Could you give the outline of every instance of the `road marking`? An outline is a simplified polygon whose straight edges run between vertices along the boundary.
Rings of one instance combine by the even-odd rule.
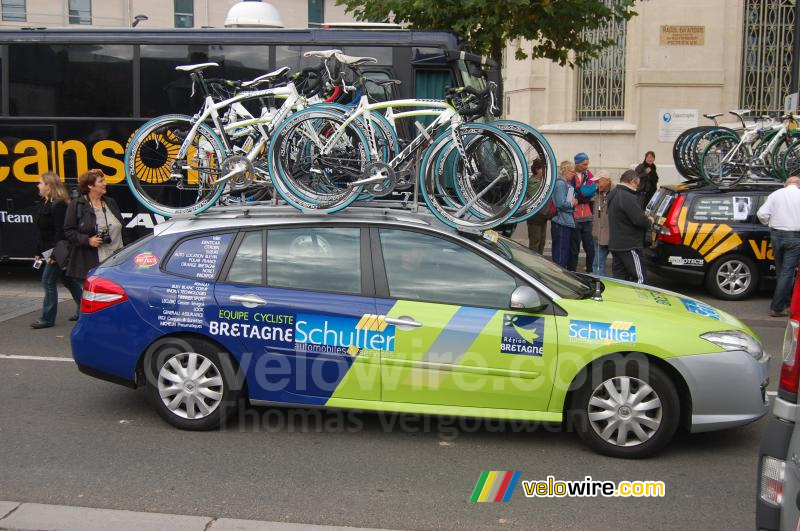
[[[8,355],[0,354],[0,359],[28,360],[43,361],[51,361],[70,362],[74,362],[73,358],[63,357],[56,357],[36,356],[14,355]]]

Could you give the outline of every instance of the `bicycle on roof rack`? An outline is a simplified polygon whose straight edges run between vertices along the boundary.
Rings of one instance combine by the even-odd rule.
[[[449,90],[447,101],[415,99],[395,100],[372,103],[364,93],[356,106],[345,117],[326,108],[311,107],[293,115],[276,128],[269,150],[269,165],[276,191],[290,204],[302,210],[332,213],[341,210],[364,196],[384,195],[398,186],[418,185],[425,204],[437,218],[452,227],[483,229],[498,225],[512,217],[524,200],[528,178],[527,165],[523,153],[511,137],[492,125],[465,122],[462,116],[472,114],[475,95],[463,88]],[[373,117],[383,114],[391,124],[398,119],[432,115],[433,121],[426,127],[418,126],[419,132],[406,147],[387,160],[378,152]],[[326,62],[333,60],[354,70],[374,60],[333,52],[325,55]],[[409,182],[418,153],[422,156],[416,180]]]

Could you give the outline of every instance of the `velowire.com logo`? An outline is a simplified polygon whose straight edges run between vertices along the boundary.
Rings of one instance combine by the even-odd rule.
[[[509,502],[521,475],[521,471],[483,471],[473,491],[470,502]]]

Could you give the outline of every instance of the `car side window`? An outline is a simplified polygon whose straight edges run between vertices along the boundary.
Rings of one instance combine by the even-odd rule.
[[[748,221],[755,212],[756,206],[757,198],[748,193],[741,193],[729,195],[703,196],[695,198],[690,211],[690,219],[694,221],[703,222],[736,222],[743,223]]]
[[[223,261],[233,239],[233,234],[226,234],[204,235],[184,240],[176,247],[165,266],[165,271],[179,275],[200,280],[212,280],[216,278]]]
[[[456,243],[433,236],[405,230],[380,229],[380,237],[390,297],[469,306],[480,306],[496,308],[508,308],[511,294],[516,286],[515,279],[490,261]]]
[[[235,254],[227,275],[227,281],[233,283],[256,284],[263,284],[263,255],[262,234],[260,230],[256,232],[249,232],[245,234]]]
[[[271,287],[276,287],[355,294],[361,294],[360,229],[347,227],[326,228],[322,227],[305,227],[286,229],[269,229],[267,239],[267,284]]]

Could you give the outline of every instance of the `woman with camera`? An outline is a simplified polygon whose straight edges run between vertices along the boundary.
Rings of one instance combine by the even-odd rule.
[[[88,271],[95,267],[123,245],[123,220],[118,206],[112,198],[105,198],[106,190],[106,180],[101,170],[90,170],[78,176],[78,186],[82,195],[70,204],[66,213],[64,227],[65,236],[71,242],[71,251],[66,275],[82,281],[86,278]]]
[[[35,329],[48,328],[54,326],[57,313],[58,297],[57,283],[60,279],[69,290],[79,308],[81,297],[81,285],[75,280],[65,276],[62,269],[52,256],[53,250],[58,242],[65,239],[63,228],[69,197],[66,189],[60,177],[56,173],[48,172],[41,175],[37,188],[41,199],[34,216],[38,232],[37,248],[38,252],[34,266],[43,267],[42,282],[44,291],[43,306],[41,317],[30,326]],[[77,313],[69,319],[77,320]]]

